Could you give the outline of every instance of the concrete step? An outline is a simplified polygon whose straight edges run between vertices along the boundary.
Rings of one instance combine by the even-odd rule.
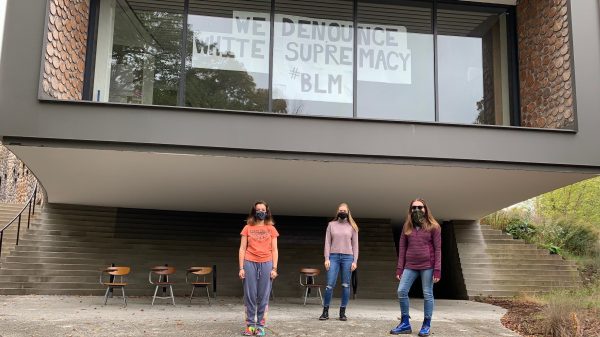
[[[545,256],[556,255],[557,254],[550,254],[548,250],[542,249],[538,249],[533,247],[529,247],[529,249],[515,249],[511,250],[490,248],[488,249],[471,249],[471,250],[463,248],[459,249],[459,255],[468,257],[480,255],[482,254],[486,256],[504,256],[511,255],[528,256],[541,257]]]
[[[579,276],[576,272],[559,271],[552,275],[545,275],[534,272],[517,274],[515,273],[496,273],[484,275],[482,274],[471,274],[467,273],[462,277],[465,277],[464,284],[484,283],[489,281],[491,283],[496,279],[501,280],[510,278],[516,281],[521,281],[525,282],[530,281],[542,281],[553,280],[559,282],[566,282],[574,284],[580,284]]]
[[[506,270],[519,270],[523,271],[528,270],[548,270],[548,269],[556,271],[559,270],[570,270],[577,271],[577,267],[573,265],[569,265],[558,263],[540,263],[533,265],[525,263],[513,264],[514,265],[506,264],[506,265],[495,263],[472,263],[474,264],[461,265],[462,271],[465,272],[477,270],[501,271]]]
[[[16,258],[20,259],[27,258],[36,259],[53,258],[57,259],[64,258],[74,258],[116,261],[124,259],[135,261],[147,260],[150,258],[162,257],[173,254],[170,252],[162,250],[158,250],[151,252],[146,251],[140,252],[132,252],[125,250],[121,252],[103,251],[94,253],[90,252],[80,253],[82,252],[72,252],[67,254],[63,252],[20,251],[16,250],[10,257],[10,259]],[[383,253],[381,252],[366,252],[359,257],[369,260],[376,259],[379,261],[386,261],[392,265],[396,262],[396,258],[394,252]],[[218,254],[209,248],[205,248],[204,250],[182,251],[181,254],[175,254],[173,255],[188,256],[192,253],[196,256],[209,256],[222,255],[228,258],[231,258],[232,249],[235,252],[234,248],[223,251],[223,254]],[[296,250],[281,249],[280,255],[286,258],[287,262],[290,260],[297,260],[300,252]]]
[[[481,290],[473,291],[467,290],[469,299],[472,300],[476,300],[483,297],[513,297],[519,295],[534,295],[543,293],[547,293],[549,291],[543,290],[532,291],[522,290],[517,291],[511,290],[484,290],[486,291]]]
[[[54,215],[46,213],[38,220],[42,224],[79,225],[94,225],[97,227],[132,226],[140,225],[146,228],[159,227],[166,225],[173,226],[195,226],[206,223],[232,225],[242,228],[244,217],[228,219],[209,219],[186,217],[179,218],[175,216],[163,217],[152,217],[150,218],[136,215],[128,216],[123,214],[106,216],[82,215]],[[391,232],[393,228],[389,225],[371,224],[365,224],[361,226],[361,233],[370,233]],[[302,224],[302,228],[308,227],[312,228],[325,230],[327,226],[327,222],[321,222],[315,223],[308,223]],[[277,227],[286,227],[293,226],[283,222],[277,224]]]
[[[525,241],[514,239],[512,237],[497,236],[493,237],[463,237],[458,239],[457,243],[466,244],[493,244],[497,243],[504,244],[519,243]]]
[[[541,286],[537,285],[529,286],[523,286],[501,285],[494,285],[492,286],[472,287],[468,285],[467,290],[470,293],[474,292],[478,293],[482,291],[512,291],[517,293],[523,291],[531,292],[538,291],[549,291],[559,289],[575,289],[578,287],[574,285],[570,286],[569,285],[555,286]]]
[[[47,270],[63,270],[61,271],[70,270],[97,270],[99,269],[97,264],[67,264],[61,263],[57,264],[43,263],[22,263],[8,262],[4,262],[2,266],[2,274],[5,270],[24,269],[34,269],[43,272]]]
[[[519,261],[525,262],[529,264],[534,264],[541,261],[545,262],[556,262],[563,263],[564,261],[551,255],[541,256],[527,256],[509,255],[504,256],[498,256],[476,257],[460,257],[461,264],[489,263],[513,263]]]
[[[44,270],[41,274],[39,269],[17,268],[19,269],[0,269],[0,275],[5,276],[17,275],[26,276],[30,276],[34,275],[41,276],[63,276],[66,274],[64,270]],[[98,268],[74,269],[68,270],[68,275],[75,276],[91,276],[98,277],[99,273],[102,268]]]
[[[465,282],[469,282],[470,279],[479,279],[484,280],[491,277],[500,278],[504,278],[509,277],[517,279],[525,278],[528,279],[540,279],[559,278],[563,277],[570,278],[575,282],[579,281],[578,272],[573,270],[535,270],[535,271],[524,269],[526,270],[513,270],[509,269],[501,270],[480,270],[476,269],[474,270],[467,270],[463,271],[463,277],[465,278]]]
[[[455,226],[455,232],[463,277],[470,298],[481,296],[512,296],[522,293],[546,292],[555,289],[571,288],[580,284],[577,268],[575,264],[560,257],[549,254],[547,250],[540,249],[521,240],[513,240],[511,236],[505,234],[488,226],[473,226]]]
[[[545,286],[549,287],[564,286],[572,286],[576,284],[571,278],[563,278],[565,279],[539,280],[541,279],[533,280],[504,279],[484,280],[471,280],[468,282],[466,282],[467,288],[477,288],[484,287],[493,288],[497,285],[524,286]]]
[[[549,250],[536,249],[524,254],[522,252],[504,251],[488,251],[490,252],[482,251],[462,251],[460,255],[465,258],[500,258],[518,256],[528,256],[534,258],[541,258],[550,257],[559,260],[564,260],[561,256],[557,254],[550,254]]]

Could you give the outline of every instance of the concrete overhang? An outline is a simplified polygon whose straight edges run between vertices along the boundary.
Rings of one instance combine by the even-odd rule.
[[[399,219],[405,215],[407,202],[416,197],[422,197],[430,203],[434,216],[440,219],[477,219],[497,210],[540,194],[593,176],[599,173],[597,168],[552,167],[496,163],[385,159],[342,157],[304,156],[279,153],[236,152],[221,150],[185,150],[106,147],[51,146],[6,144],[37,176],[45,187],[50,202],[105,206],[211,212],[246,213],[254,200],[263,199],[268,201],[276,214],[295,215],[330,216],[341,201],[348,202],[358,217]]]

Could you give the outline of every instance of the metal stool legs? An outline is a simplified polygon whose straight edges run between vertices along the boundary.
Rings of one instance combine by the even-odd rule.
[[[156,285],[154,295],[153,294],[152,306],[154,303],[156,298],[163,299],[172,299],[172,302],[174,306],[175,304],[175,300],[174,296],[173,289],[172,285],[168,285],[169,290],[170,292],[170,296],[163,297],[159,296],[157,296],[158,289],[165,285]]]

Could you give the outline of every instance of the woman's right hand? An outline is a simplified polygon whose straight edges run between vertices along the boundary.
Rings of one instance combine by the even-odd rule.
[[[328,271],[330,267],[330,260],[325,260],[324,265],[326,270]]]
[[[400,280],[401,279],[401,275],[396,275],[397,280]]]
[[[240,279],[244,279],[245,277],[245,271],[244,269],[240,269],[239,272],[239,277]]]

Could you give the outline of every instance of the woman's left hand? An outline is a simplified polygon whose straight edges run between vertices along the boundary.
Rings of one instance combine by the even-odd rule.
[[[273,270],[272,270],[270,274],[271,279],[275,279],[278,275],[277,271]]]
[[[357,263],[352,263],[351,266],[351,271],[353,271],[357,269]]]
[[[433,283],[436,283],[440,281],[440,278],[433,277]]]

